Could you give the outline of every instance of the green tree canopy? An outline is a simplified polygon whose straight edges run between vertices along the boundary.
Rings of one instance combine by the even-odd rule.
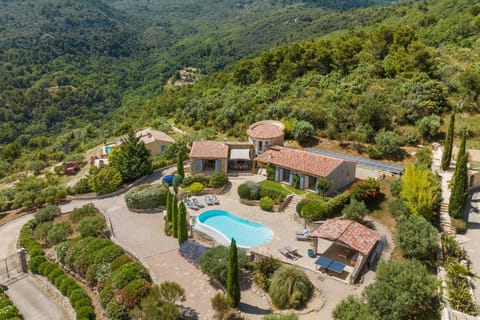
[[[441,166],[442,170],[447,170],[450,165],[451,161],[453,144],[454,136],[455,116],[455,112],[452,112],[451,116],[450,117],[450,121],[446,137],[441,161]]]
[[[410,258],[414,258],[421,261],[430,263],[436,260],[438,248],[438,231],[433,227],[431,223],[420,216],[411,215],[407,215],[401,217],[397,227],[397,235],[400,247],[402,250],[405,257]]]
[[[429,274],[425,266],[418,261],[414,260],[408,260],[403,262],[391,261],[381,261],[377,269],[375,282],[367,287],[364,292],[369,307],[380,315],[380,319],[384,320],[415,319],[429,319],[438,318],[438,296],[437,283],[434,277]]]
[[[433,218],[438,214],[437,209],[439,198],[439,184],[438,180],[429,169],[428,169],[413,165],[408,165],[405,171],[402,180],[402,186],[400,196],[405,202],[410,211],[414,214],[423,217],[428,221],[433,221]]]
[[[104,194],[112,192],[118,189],[118,188],[122,183],[122,177],[120,171],[114,167],[110,166],[104,166],[93,175],[89,177],[88,183],[91,189],[98,194]]]
[[[231,239],[231,244],[229,250],[229,256],[227,276],[227,283],[226,287],[227,293],[227,297],[232,307],[236,307],[239,305],[241,296],[240,285],[239,271],[238,258],[238,252],[235,239]]]
[[[135,132],[131,131],[128,137],[120,147],[119,150],[113,151],[109,158],[110,165],[116,168],[120,172],[123,179],[126,182],[132,181],[138,178],[151,173],[153,169],[152,167],[151,154],[150,150],[147,149],[144,143],[140,141],[140,138],[135,136]]]

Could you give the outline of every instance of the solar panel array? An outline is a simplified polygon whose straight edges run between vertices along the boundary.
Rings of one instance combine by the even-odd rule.
[[[310,152],[330,157],[335,158],[341,159],[343,160],[356,162],[356,163],[381,170],[391,172],[395,174],[401,174],[406,169],[402,166],[390,164],[374,160],[367,159],[346,154],[344,154],[323,150],[312,148],[307,149],[307,151]]]

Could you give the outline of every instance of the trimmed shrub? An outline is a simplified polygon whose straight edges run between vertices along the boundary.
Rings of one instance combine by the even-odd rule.
[[[245,199],[254,200],[258,200],[259,192],[259,187],[255,182],[251,181],[246,181],[246,182],[242,184],[238,187],[237,191],[240,197],[240,198]]]
[[[38,256],[31,258],[28,264],[28,266],[31,272],[36,273],[38,273],[38,268],[40,264],[46,261],[46,260],[45,256],[41,255],[39,256]]]
[[[59,216],[61,212],[59,207],[54,205],[48,205],[48,206],[44,208],[39,210],[34,216],[34,221],[35,225],[37,225],[44,222],[53,221],[53,219],[57,216]]]
[[[75,208],[70,215],[69,218],[73,223],[77,223],[84,218],[89,216],[93,216],[99,213],[98,209],[91,203],[85,205],[80,208]]]
[[[92,190],[98,194],[104,194],[113,192],[119,188],[123,181],[122,176],[119,170],[112,166],[104,166],[93,175],[89,177],[89,185]]]
[[[284,266],[278,269],[273,275],[269,290],[269,295],[275,305],[280,309],[291,308],[300,308],[310,297],[313,287],[306,274],[297,268]]]
[[[341,215],[341,213],[344,207],[348,204],[349,204],[351,196],[349,191],[346,191],[336,196],[327,202],[325,208],[326,212],[326,216],[329,218]]]
[[[45,241],[47,237],[48,231],[52,228],[53,224],[51,221],[47,221],[49,222],[44,222],[37,225],[34,231],[34,236],[36,240]]]
[[[59,289],[61,284],[65,279],[69,278],[66,274],[62,274],[64,275],[61,275],[54,280],[54,284],[57,289]]]
[[[209,185],[214,188],[219,188],[225,186],[228,182],[228,177],[226,173],[222,172],[216,172],[210,177],[209,181]]]
[[[101,290],[100,295],[100,301],[103,308],[105,308],[112,299],[113,299],[114,295],[113,289],[110,283],[109,283]]]
[[[285,194],[282,193],[276,190],[267,188],[264,186],[259,186],[259,190],[258,193],[261,198],[266,197],[272,198],[271,199],[275,202],[273,203],[278,204],[281,202],[285,199]]]
[[[47,279],[48,277],[49,283],[50,281],[53,285],[54,284],[57,278],[65,274],[63,270],[60,267],[56,266],[55,267],[50,273],[49,272]]]
[[[72,305],[75,308],[73,309],[78,309],[84,306],[91,306],[92,304],[90,298],[86,297],[87,298],[82,298],[74,302]]]
[[[146,280],[142,279],[136,279],[127,284],[121,291],[120,294],[121,301],[127,308],[132,308],[139,303],[141,299],[149,294],[150,284]]]
[[[260,203],[259,204],[261,209],[265,211],[272,211],[273,208],[274,202],[270,197],[266,196],[260,199]]]
[[[329,217],[327,211],[327,204],[326,202],[318,201],[311,201],[313,202],[309,202],[304,205],[301,212],[301,216],[308,221],[312,221],[321,220],[327,219]]]
[[[304,198],[299,202],[297,203],[296,208],[296,212],[299,214],[301,214],[303,207],[308,203],[315,201],[315,200],[308,198]]]
[[[128,313],[128,308],[119,302],[112,299],[108,304],[106,307],[106,314],[109,319],[114,320],[129,320],[130,318],[129,314]]]
[[[205,186],[209,186],[211,178],[202,174],[198,174],[191,176],[187,176],[183,178],[181,185],[184,189],[185,188],[196,182],[198,182],[204,185]]]
[[[145,279],[150,281],[150,277],[148,271],[140,263],[136,262],[130,262],[123,265],[118,269],[112,272],[111,279],[111,284],[114,289],[120,290],[127,284],[131,281],[137,279]]]
[[[38,256],[42,256],[46,254],[44,253],[43,249],[39,248],[33,247],[34,248],[28,251],[30,252],[28,252],[31,258]]]
[[[202,183],[198,182],[193,182],[188,188],[193,194],[197,194],[201,193],[204,189],[204,185]]]
[[[95,314],[94,310],[92,306],[83,306],[75,310],[77,317],[78,318],[95,319]]]
[[[169,191],[165,186],[157,184],[153,185],[143,185],[135,187],[129,190],[125,195],[125,200],[128,208],[137,209],[150,209],[166,205],[166,200],[167,194]]]
[[[106,234],[105,233],[107,228],[106,223],[104,218],[99,216],[93,216],[89,217],[86,217],[81,220],[79,224],[78,230],[80,233],[82,237],[95,236],[99,237]]]
[[[48,233],[47,237],[47,241],[51,244],[54,245],[64,241],[73,233],[73,230],[70,224],[66,222],[61,222],[57,224],[56,224],[52,227]]]
[[[7,294],[1,293],[0,296],[0,309],[1,309],[7,306],[13,305],[13,302],[5,295]]]
[[[44,276],[48,276],[49,273],[56,267],[57,267],[54,263],[47,261],[39,265],[38,270],[39,274],[41,274]]]
[[[64,296],[67,296],[68,292],[71,286],[72,287],[77,285],[74,279],[71,278],[67,276],[67,277],[62,280],[58,289]]]
[[[19,312],[16,306],[12,305],[8,305],[0,309],[0,320],[11,320],[19,316]]]
[[[114,271],[121,267],[123,265],[127,263],[132,261],[131,258],[125,255],[121,255],[111,262],[111,271]]]
[[[208,249],[205,253],[201,255],[198,262],[201,270],[205,274],[212,278],[216,279],[222,283],[222,284],[226,284],[228,266],[229,254],[229,248],[218,246],[213,248]],[[238,266],[240,270],[245,266],[248,261],[248,258],[244,250],[239,249],[237,253],[238,255]]]

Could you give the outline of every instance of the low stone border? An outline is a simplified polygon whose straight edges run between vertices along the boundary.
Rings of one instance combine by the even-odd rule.
[[[159,207],[152,208],[146,209],[142,209],[128,208],[129,211],[137,213],[150,214],[158,213],[162,212],[166,210],[166,208],[165,206],[161,206]]]
[[[288,204],[294,196],[293,194],[290,194],[285,197],[285,199],[280,204],[276,205],[273,206],[272,211],[273,212],[280,212],[284,210],[284,209]],[[241,204],[252,206],[259,206],[260,204],[260,200],[254,200],[242,199],[240,198],[239,200]]]

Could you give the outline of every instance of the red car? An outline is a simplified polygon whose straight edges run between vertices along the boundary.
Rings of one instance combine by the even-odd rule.
[[[65,164],[65,168],[63,169],[63,173],[67,175],[74,174],[78,172],[79,168],[78,163],[75,161],[71,161],[73,162],[68,162]]]

